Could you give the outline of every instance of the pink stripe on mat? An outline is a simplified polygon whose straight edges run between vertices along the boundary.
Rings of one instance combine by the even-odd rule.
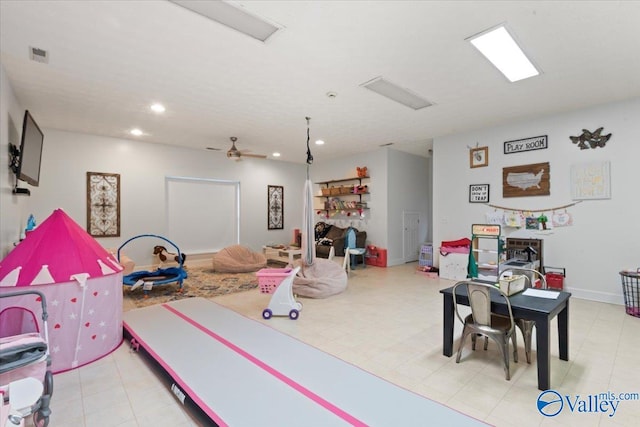
[[[181,318],[208,335],[270,374],[313,401],[354,426],[363,427],[367,426],[367,424],[359,420],[321,397],[267,364],[204,326],[172,307],[166,304],[162,304],[163,307]]]
[[[126,322],[122,322],[124,326],[135,339],[143,345],[145,349],[169,374],[174,380],[205,413],[220,427],[228,427],[228,425],[201,399],[160,356],[148,346],[146,344],[127,324]]]

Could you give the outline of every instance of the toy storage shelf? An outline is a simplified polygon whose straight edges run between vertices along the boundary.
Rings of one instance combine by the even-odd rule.
[[[368,179],[371,177],[367,176],[363,176],[365,177],[360,177],[346,178],[333,180],[316,182],[316,184],[329,186],[329,184],[338,183],[342,183],[346,182],[357,181],[361,184],[362,180],[364,179]]]

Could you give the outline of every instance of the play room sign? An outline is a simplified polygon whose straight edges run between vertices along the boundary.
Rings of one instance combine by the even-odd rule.
[[[504,154],[508,154],[529,151],[535,150],[544,149],[548,148],[548,140],[547,135],[542,135],[544,136],[539,136],[523,139],[504,142]]]

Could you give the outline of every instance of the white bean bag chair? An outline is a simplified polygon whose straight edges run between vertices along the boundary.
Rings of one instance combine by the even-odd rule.
[[[347,275],[342,266],[334,261],[320,258],[316,258],[313,265],[309,266],[304,266],[302,261],[297,261],[295,265],[301,265],[301,268],[294,280],[293,285],[293,293],[299,296],[314,298],[323,298],[343,292],[347,286]]]
[[[267,266],[267,258],[261,253],[254,252],[247,247],[239,245],[234,245],[225,248],[213,255],[213,267],[214,271],[224,273],[240,273],[257,271]]]

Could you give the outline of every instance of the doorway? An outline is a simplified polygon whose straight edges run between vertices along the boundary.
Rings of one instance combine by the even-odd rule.
[[[419,256],[419,236],[420,214],[417,212],[403,212],[403,260],[405,263],[417,261]]]

